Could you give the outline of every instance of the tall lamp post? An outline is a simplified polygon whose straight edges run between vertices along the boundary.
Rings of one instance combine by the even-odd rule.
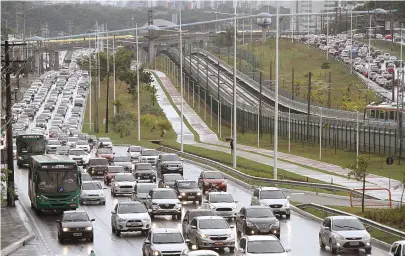
[[[273,169],[274,179],[277,179],[277,171],[278,165],[277,167],[278,159],[278,102],[279,72],[279,5],[277,1],[276,14],[276,59],[275,63],[276,67],[275,90],[275,112],[274,119],[275,117],[274,124],[274,164]],[[308,44],[309,46],[309,41]]]
[[[237,155],[236,154],[236,139],[237,141],[236,134],[237,127],[236,116],[237,109],[236,100],[236,72],[237,70],[236,65],[236,61],[237,33],[237,18],[236,20],[237,14],[237,0],[235,0],[234,23],[234,53],[233,82],[233,127],[232,131],[233,147],[233,168],[236,168]]]
[[[139,49],[138,40],[138,25],[136,22],[135,38],[136,36],[136,65],[137,83],[137,115],[138,123],[137,121],[138,137],[138,141],[142,140],[141,139],[140,124],[140,91],[139,72],[139,52],[138,47]]]

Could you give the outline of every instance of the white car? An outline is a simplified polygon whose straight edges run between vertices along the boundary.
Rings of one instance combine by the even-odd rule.
[[[83,165],[87,163],[88,161],[88,154],[82,149],[74,148],[75,149],[70,148],[72,149],[69,149],[68,154],[69,158],[77,162],[79,166],[80,165]]]
[[[88,142],[84,140],[80,140],[76,142],[76,148],[81,149],[83,149],[85,152],[90,153],[90,146]]]
[[[251,205],[256,205],[269,206],[273,211],[275,215],[281,215],[285,214],[287,219],[289,219],[291,215],[290,206],[290,197],[285,195],[279,188],[275,187],[260,187],[255,189],[251,201]]]
[[[150,190],[145,203],[151,217],[153,219],[155,215],[171,215],[179,220],[181,219],[182,211],[182,206],[180,201],[177,195],[173,189],[169,188],[156,188],[151,190]]]
[[[401,240],[401,241],[394,242],[391,247],[388,255],[391,256],[405,256],[405,240]]]
[[[104,193],[104,189],[100,181],[87,181],[87,182],[83,182],[81,189],[81,193],[79,198],[80,204],[100,204],[105,205],[106,203],[106,199]]]
[[[118,194],[132,194],[136,181],[132,173],[116,173],[111,183],[111,194],[114,196]]]
[[[127,150],[128,156],[130,156],[132,161],[133,160],[138,161],[138,159],[140,155],[143,148],[139,146],[131,146],[133,145],[129,146]]]
[[[389,60],[390,58],[390,53],[384,53],[384,60]]]
[[[336,254],[338,250],[343,250],[347,248],[354,249],[364,249],[368,255],[370,254],[372,249],[371,242],[371,237],[367,230],[359,220],[359,219],[353,216],[331,216],[324,219],[319,232],[319,243],[321,248],[329,247],[332,253],[332,254]]]
[[[188,253],[188,256],[218,256],[220,255],[216,252],[211,250],[195,250],[197,251],[192,251]]]
[[[67,146],[71,147],[69,148],[75,148],[76,146],[76,142],[80,139],[77,137],[69,137],[67,142]]]
[[[104,137],[100,137],[98,140],[98,145],[99,147],[102,143],[102,147],[106,147],[111,148],[113,147],[113,144],[110,138]]]
[[[286,251],[281,243],[278,238],[272,235],[268,236],[254,235],[252,236],[245,236],[241,238],[238,244],[237,256],[252,256],[257,255],[264,256],[268,255],[269,256],[288,256],[287,252],[291,252],[288,248]]]
[[[229,192],[210,192],[206,195],[206,199],[203,202],[203,207],[209,209],[210,209],[218,216],[220,216],[226,218],[236,218],[237,212],[237,203]]]
[[[153,149],[143,149],[138,159],[139,162],[142,163],[149,163],[156,167],[157,162],[159,157],[159,152]]]
[[[151,228],[151,219],[146,208],[143,203],[136,201],[120,201],[115,205],[114,209],[111,213],[111,224],[112,232],[116,234],[119,238],[122,232],[131,232],[140,231],[146,236]]]

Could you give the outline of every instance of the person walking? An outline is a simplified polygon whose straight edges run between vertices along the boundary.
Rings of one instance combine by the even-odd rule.
[[[230,139],[230,142],[231,154],[233,154],[234,147],[233,143],[233,139]]]

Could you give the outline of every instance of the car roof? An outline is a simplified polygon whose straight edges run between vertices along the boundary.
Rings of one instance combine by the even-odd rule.
[[[217,191],[215,192],[209,192],[209,194],[213,194],[218,195],[224,194],[231,195],[229,192]]]
[[[187,254],[190,256],[215,256],[220,255],[216,252],[211,250],[200,250],[196,251],[192,251]]]
[[[153,191],[173,191],[173,189],[169,188],[154,188]]]
[[[125,205],[136,204],[143,204],[142,202],[138,201],[118,201],[117,204]]]
[[[405,245],[405,240],[402,240],[398,241],[395,242],[393,243]]]
[[[281,190],[279,188],[275,187],[262,187],[259,189],[264,190],[270,190],[274,191],[277,190]]]
[[[248,205],[250,206],[246,206],[242,208],[249,209],[266,209],[270,208],[268,206],[256,205]]]
[[[100,184],[102,183],[98,180],[93,180],[89,181],[82,181],[82,185],[86,183],[100,183]]]
[[[152,231],[152,233],[181,233],[178,229],[174,228],[154,228],[150,231]]]
[[[245,236],[244,238],[248,239],[246,240],[249,241],[264,241],[262,240],[271,241],[276,241],[279,239],[273,235],[266,236],[260,235],[253,235],[251,236]]]
[[[71,210],[69,211],[64,211],[63,214],[67,214],[78,213],[83,213],[87,214],[88,213],[82,210]]]
[[[116,173],[115,176],[118,176],[116,175],[121,176],[125,176],[123,175],[128,176],[133,176],[133,174],[131,173]]]
[[[329,218],[334,220],[335,219],[354,219],[358,220],[358,218],[354,216],[346,216],[342,215],[344,216],[330,216]]]
[[[225,220],[223,217],[219,216],[198,216],[196,217],[195,218],[195,219],[200,220],[217,220],[215,219]]]

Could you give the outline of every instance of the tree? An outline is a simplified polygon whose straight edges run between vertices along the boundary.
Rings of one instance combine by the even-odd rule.
[[[3,201],[6,197],[8,191],[12,191],[10,190],[12,189],[7,187],[8,181],[8,175],[11,171],[5,168],[2,168],[1,171],[1,193],[0,197],[1,196],[0,200],[3,202]],[[15,192],[13,191],[12,193],[14,194]]]
[[[135,128],[137,121],[136,117],[132,113],[126,112],[120,112],[113,116],[110,120],[110,122],[114,131],[120,134],[120,138],[123,138],[124,136],[128,136],[130,135],[132,130]]]
[[[122,107],[122,102],[119,100],[121,99],[117,99],[113,101],[113,105],[116,107],[116,111],[118,115],[121,105]]]
[[[153,106],[148,104],[148,105],[143,106],[141,109],[141,113],[144,115],[149,114],[157,116],[163,116],[164,114],[163,110],[162,109],[159,105],[155,105]]]
[[[170,121],[169,121],[164,117],[159,117],[157,122],[157,126],[160,131],[161,131],[161,137],[165,137],[164,136],[168,130],[169,131],[172,127]]]
[[[362,211],[364,214],[364,207],[365,189],[366,177],[368,174],[368,167],[369,163],[368,159],[361,157],[357,157],[357,162],[351,165],[345,167],[343,168],[352,170],[348,173],[348,178],[354,177],[357,181],[362,181],[363,183],[362,196]]]
[[[156,116],[152,114],[144,114],[146,115],[142,115],[141,120],[142,123],[150,128],[151,133],[153,132],[156,126],[158,121]]]
[[[402,190],[400,202],[400,210],[402,211],[404,209],[403,206],[403,199],[405,191],[405,173],[404,171],[402,179],[399,184],[395,187],[393,188],[396,189],[402,188]]]
[[[326,70],[330,69],[330,63],[328,62],[323,62],[321,66],[321,70],[325,70],[324,75],[325,73],[325,81],[326,79]]]

